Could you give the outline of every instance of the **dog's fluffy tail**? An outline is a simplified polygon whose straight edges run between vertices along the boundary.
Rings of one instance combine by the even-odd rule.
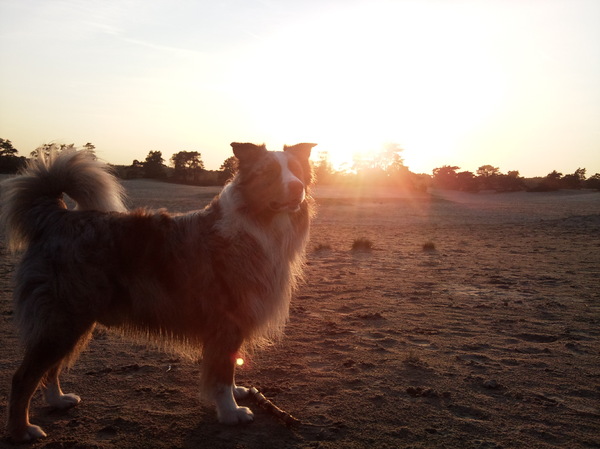
[[[40,153],[29,161],[21,175],[7,180],[1,184],[2,207],[0,221],[5,231],[9,248],[13,251],[24,250],[37,232],[45,226],[52,213],[66,207],[62,199],[63,192],[76,202],[78,210],[125,211],[123,188],[111,173],[107,165],[95,159],[89,151],[65,150],[59,153],[52,150],[49,155]]]

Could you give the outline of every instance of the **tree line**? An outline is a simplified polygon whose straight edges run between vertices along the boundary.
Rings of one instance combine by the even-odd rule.
[[[197,151],[180,151],[172,155],[170,159],[170,166],[166,165],[161,151],[150,151],[143,161],[135,159],[130,166],[116,166],[119,177],[126,179],[147,178],[167,180],[184,183],[198,185],[222,185],[233,176],[237,168],[237,159],[233,156],[226,159],[222,164],[219,170],[206,170],[203,162],[201,153]]]
[[[457,190],[469,192],[478,192],[484,190],[491,190],[499,192],[528,191],[538,192],[547,191],[553,191],[561,189],[600,189],[600,174],[597,173],[586,179],[586,168],[578,168],[574,173],[564,175],[555,170],[543,177],[527,178],[521,177],[518,171],[509,171],[505,174],[501,173],[498,167],[487,165],[479,167],[476,173],[468,171],[460,171],[459,167],[446,165],[433,170],[431,181],[433,187],[444,189]]]
[[[181,151],[173,154],[169,161],[170,165],[166,164],[161,151],[150,151],[144,160],[133,160],[132,165],[112,165],[116,175],[124,179],[148,178],[200,185],[222,185],[230,179],[237,169],[237,159],[233,156],[226,159],[218,170],[206,170],[203,162],[201,153],[197,151]],[[20,156],[10,140],[0,138],[0,172],[5,174],[16,173],[27,163],[27,157]],[[52,151],[60,151],[76,149],[75,144],[45,144],[30,153],[30,157],[34,157],[40,152],[48,154]],[[89,142],[82,146],[95,156],[95,146]]]
[[[452,190],[476,193],[482,191],[510,192],[521,191],[539,192],[566,189],[593,189],[600,190],[600,172],[586,178],[586,168],[578,168],[573,174],[564,174],[555,170],[543,177],[525,178],[516,170],[502,173],[499,168],[491,165],[480,166],[475,173],[468,171],[461,171],[460,167],[446,165],[433,169],[431,175],[413,173],[405,165],[401,154],[402,148],[396,145],[392,145],[381,152],[362,159],[355,160],[351,168],[343,171],[335,170],[332,165],[326,152],[321,152],[315,166],[318,182],[325,184],[351,184],[378,185],[425,191],[429,188]]]
[[[446,165],[433,169],[432,174],[418,174],[411,172],[405,164],[402,155],[403,148],[396,144],[389,144],[380,151],[357,157],[350,168],[345,170],[335,170],[327,152],[321,151],[314,165],[317,183],[344,186],[349,185],[382,186],[419,191],[425,191],[429,188],[464,191],[473,193],[488,190],[500,192],[527,191],[552,191],[562,189],[593,189],[600,190],[600,172],[586,178],[586,168],[579,168],[573,173],[564,175],[556,170],[543,177],[524,178],[516,170],[503,173],[498,168],[491,165],[484,165],[478,168],[475,173],[468,171],[461,171],[459,166]],[[201,153],[197,151],[180,151],[172,155],[167,166],[161,151],[150,151],[144,160],[133,160],[132,165],[119,165],[113,166],[118,176],[125,179],[148,178],[199,185],[222,185],[233,176],[237,169],[237,159],[233,156],[224,160],[219,170],[206,170]],[[26,157],[18,155],[18,150],[14,148],[10,140],[0,139],[0,173],[16,173],[27,161]],[[62,150],[74,148],[74,144],[64,145],[47,144],[33,151],[31,157],[40,151],[47,153],[53,149]],[[95,146],[88,142],[82,147],[94,154]]]

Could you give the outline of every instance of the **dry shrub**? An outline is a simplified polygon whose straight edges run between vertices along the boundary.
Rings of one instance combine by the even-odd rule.
[[[429,241],[425,242],[422,247],[423,251],[435,251],[436,249],[435,245],[433,242]]]
[[[352,250],[355,251],[368,251],[372,250],[374,246],[372,241],[364,237],[362,238],[355,239],[352,245]]]
[[[314,250],[315,252],[324,251],[328,251],[332,250],[332,246],[330,244],[326,244],[320,243],[319,244],[315,246]]]
[[[419,356],[412,350],[410,350],[406,356],[404,360],[405,365],[406,364],[413,365],[417,365],[421,363],[421,360]]]

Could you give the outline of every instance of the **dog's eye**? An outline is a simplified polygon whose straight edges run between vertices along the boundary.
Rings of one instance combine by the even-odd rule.
[[[268,164],[260,171],[259,175],[260,179],[264,182],[275,182],[279,178],[281,171],[281,167],[278,162],[274,161],[274,162]]]

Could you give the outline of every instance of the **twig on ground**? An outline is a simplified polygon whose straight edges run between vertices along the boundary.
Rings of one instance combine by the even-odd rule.
[[[251,387],[249,390],[251,396],[257,404],[265,410],[273,415],[282,421],[288,426],[300,426],[302,422],[288,413],[278,407],[261,393],[254,387]]]

